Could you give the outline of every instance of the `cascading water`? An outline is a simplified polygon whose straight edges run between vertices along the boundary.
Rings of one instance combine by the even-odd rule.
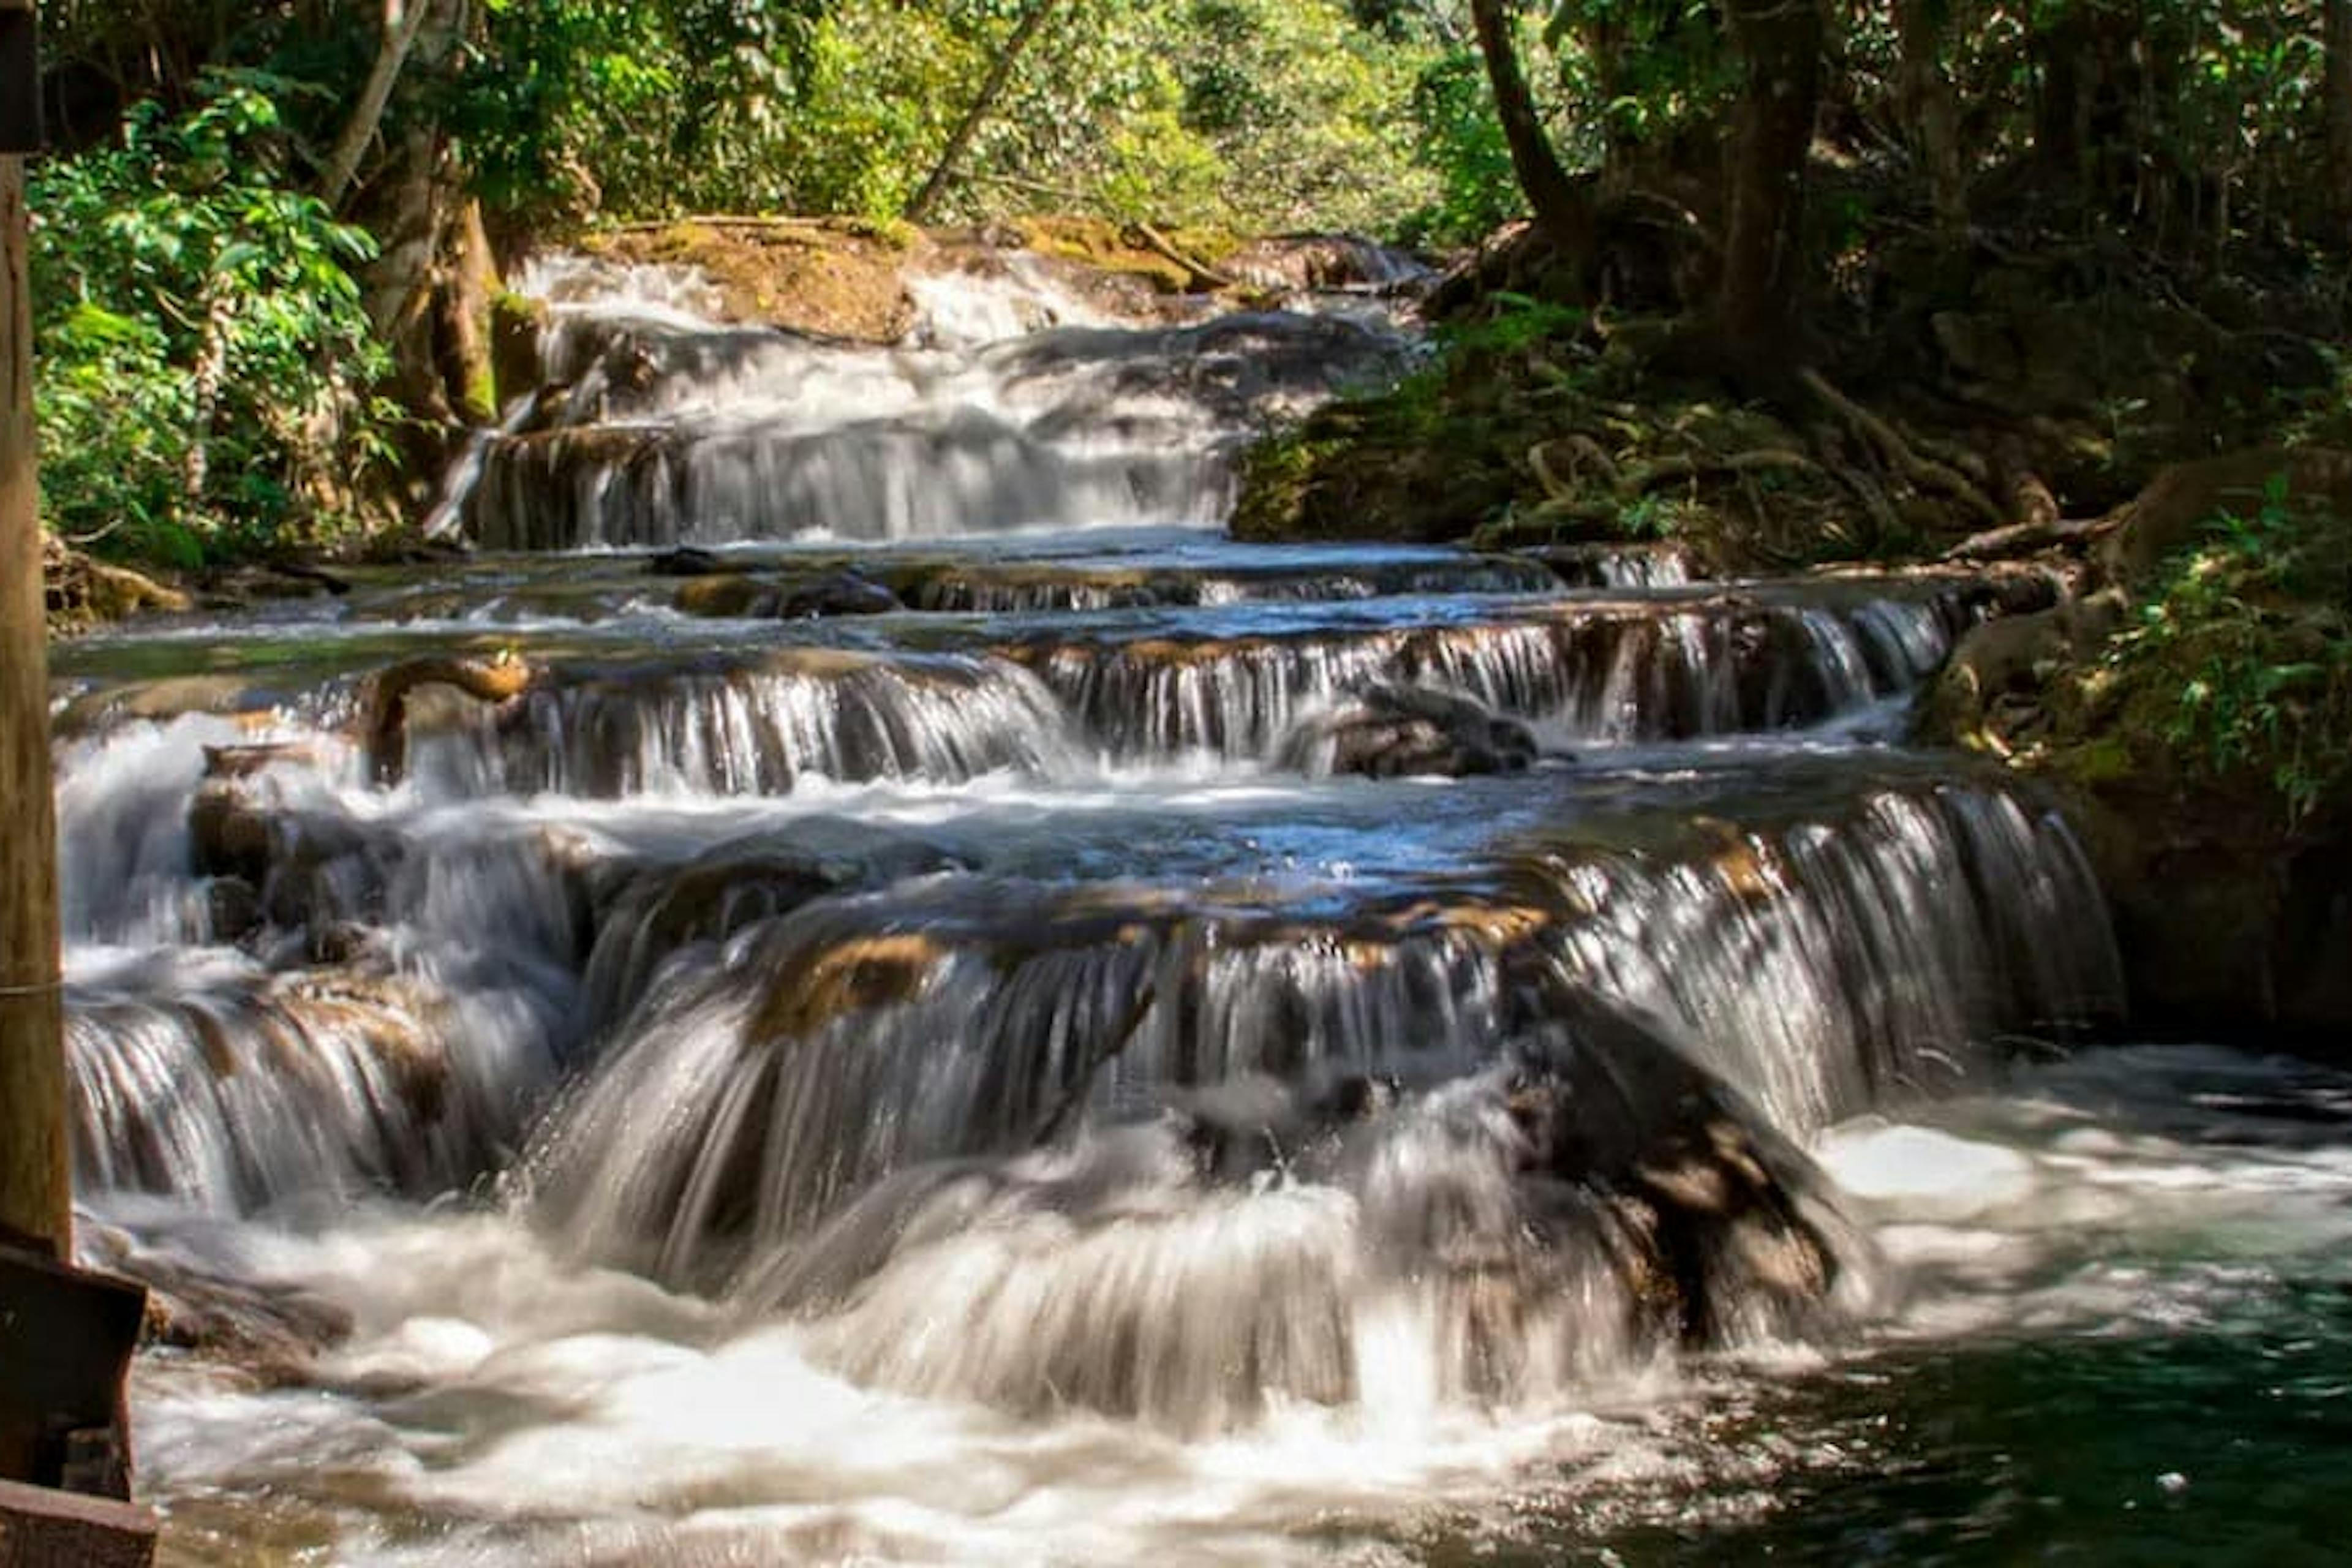
[[[1362,289],[1333,310],[1130,322],[1027,258],[919,279],[908,342],[867,348],[718,323],[718,293],[690,273],[541,263],[542,385],[454,481],[448,516],[491,553],[430,574],[362,568],[345,599],[98,637],[58,652],[78,1178],[93,1250],[157,1281],[167,1333],[198,1353],[149,1359],[137,1394],[144,1458],[177,1562],[247,1562],[270,1551],[352,1563],[1257,1560],[1632,1550],[1669,1496],[1732,1507],[1759,1460],[1710,1443],[1712,1389],[1769,1410],[1786,1382],[1962,1324],[2105,1320],[2063,1294],[2042,1197],[2116,1226],[2142,1223],[2128,1194],[2228,1160],[2119,1127],[2145,1102],[2036,1059],[2121,1004],[2099,893],[2059,816],[2003,776],[1896,747],[1903,703],[1978,610],[1961,577],[1701,584],[1675,552],[1235,546],[1218,536],[1234,447],[1257,418],[1403,363],[1384,260],[1320,239],[1249,265]],[[2246,1179],[2308,1195],[2294,1223],[2338,1237],[2352,1162],[2282,1154]],[[2282,1103],[2352,1106],[2352,1089],[2236,1064]],[[431,679],[496,661],[509,683],[471,699]],[[1810,1451],[1772,1461],[1801,1478],[1843,1463]],[[2152,1080],[2223,1070],[2155,1058]]]
[[[1344,317],[1278,312],[1147,328],[1108,326],[1059,300],[1038,310],[1059,324],[992,342],[969,341],[1008,313],[982,310],[957,321],[950,300],[970,300],[971,287],[930,278],[916,344],[885,353],[758,328],[723,328],[677,309],[694,290],[673,276],[632,274],[619,297],[556,308],[541,340],[541,385],[526,408],[482,448],[462,512],[476,540],[498,549],[562,549],[814,537],[884,541],[1124,522],[1219,523],[1232,500],[1231,457],[1256,423],[1401,367],[1406,343],[1392,329]]]

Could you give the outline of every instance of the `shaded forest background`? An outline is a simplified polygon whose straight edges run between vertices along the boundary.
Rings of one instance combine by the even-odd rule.
[[[1455,253],[1532,209],[1535,233],[1490,263],[1469,293],[1497,315],[1526,300],[1613,327],[1620,356],[1726,375],[1742,396],[1787,398],[1792,376],[1868,335],[1882,374],[1932,384],[1948,359],[1979,390],[2070,376],[2117,444],[2210,444],[2238,430],[2185,429],[2143,363],[2194,353],[2169,321],[2136,345],[2066,325],[2057,342],[2107,365],[2050,366],[2048,324],[1980,307],[1980,274],[2031,252],[2058,276],[2010,279],[2021,309],[2072,297],[2195,306],[2254,384],[2231,392],[2242,410],[2284,388],[2321,412],[2341,379],[2315,345],[2341,335],[2352,194],[2352,0],[1917,0],[1854,5],[1815,0],[1582,0],[1526,8],[1503,0],[373,0],[225,5],[214,0],[49,0],[43,90],[54,144],[34,188],[47,512],[58,532],[104,552],[188,565],[382,523],[463,427],[494,414],[486,320],[500,259],[606,225],[698,212],[967,223],[1049,210],[1187,229],[1205,251],[1245,234],[1339,228]],[[1547,491],[1524,463],[1516,478],[1475,474],[1415,529],[1454,532]],[[1988,521],[2054,460],[2008,441],[2011,476],[1941,489]],[[1864,497],[1877,534],[1906,534],[1896,498]],[[1570,323],[1525,311],[1500,337],[1542,339]],[[2023,417],[2047,385],[2013,396]]]

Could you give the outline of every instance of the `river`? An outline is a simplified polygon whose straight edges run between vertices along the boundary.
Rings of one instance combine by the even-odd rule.
[[[140,1474],[173,1563],[2263,1562],[2336,1561],[2335,1477],[2352,1443],[2352,1078],[2238,1049],[2115,1044],[2124,1000],[2100,895],[2063,819],[2001,772],[1903,745],[1906,701],[1990,599],[1965,575],[1695,582],[1674,552],[1633,547],[1534,559],[1432,547],[1234,544],[1222,535],[1239,447],[1261,422],[1400,371],[1416,350],[1377,296],[1149,323],[1103,316],[1013,258],[992,274],[927,279],[919,331],[887,350],[715,324],[686,276],[544,264],[541,390],[466,456],[441,518],[472,554],[353,573],[346,593],[150,622],[60,648],[56,660],[78,1191],[86,1256],[154,1280],[164,1330],[133,1380]],[[486,695],[410,678],[466,668]]]

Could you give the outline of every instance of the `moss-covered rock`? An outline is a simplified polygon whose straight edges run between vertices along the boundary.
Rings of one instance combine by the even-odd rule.
[[[2265,1026],[2341,1054],[2352,1020],[2352,511],[2335,479],[2352,471],[2338,453],[2263,450],[2168,469],[2121,512],[2100,557],[2117,581],[2095,600],[1990,623],[1965,638],[1919,710],[1923,735],[1995,753],[2061,787],[2109,897],[2140,1026],[2163,1032],[2230,1035]]]

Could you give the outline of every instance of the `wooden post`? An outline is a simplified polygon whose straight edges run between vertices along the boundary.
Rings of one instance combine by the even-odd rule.
[[[21,140],[0,146],[0,1226],[69,1257],[71,1215],[62,1014],[58,989],[59,931],[46,655],[45,598],[36,465],[25,152]],[[35,0],[0,0],[0,32],[26,39]],[[29,102],[36,80],[0,80],[0,97]]]

